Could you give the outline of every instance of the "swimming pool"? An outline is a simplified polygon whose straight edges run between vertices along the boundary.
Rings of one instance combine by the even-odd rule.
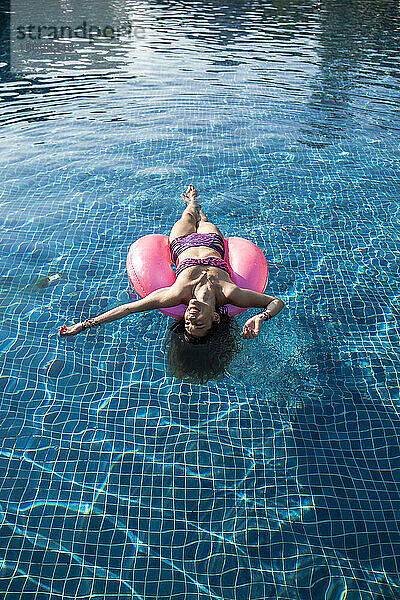
[[[116,599],[363,599],[400,599],[399,470],[399,204],[399,88],[398,79],[399,7],[385,2],[305,1],[236,3],[117,2],[81,10],[78,2],[63,3],[62,19],[38,2],[31,3],[31,24],[64,23],[68,13],[95,26],[130,19],[141,30],[114,40],[71,41],[68,57],[53,47],[3,47],[0,115],[1,127],[0,426],[0,595],[3,600]],[[101,313],[130,299],[124,259],[131,242],[147,233],[167,233],[182,209],[181,191],[191,181],[197,186],[206,211],[226,235],[243,235],[264,249],[271,270],[267,293],[284,298],[287,308],[264,327],[258,339],[247,342],[224,379],[201,386],[175,380],[166,373],[162,344],[169,319],[159,313],[138,314],[69,340],[58,338],[59,326]]]

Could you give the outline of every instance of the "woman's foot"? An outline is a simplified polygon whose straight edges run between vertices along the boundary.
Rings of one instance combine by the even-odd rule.
[[[187,203],[187,204],[191,201],[195,203],[196,208],[200,208],[202,206],[201,205],[197,197],[197,191],[194,186],[193,184],[190,184],[187,189],[185,193],[182,194],[182,198],[184,198]]]
[[[201,214],[200,216],[201,206],[200,202],[197,197],[197,191],[192,183],[191,183],[186,191],[187,192],[182,194],[182,197],[188,206],[191,204],[194,206],[196,214],[196,225],[201,219]]]

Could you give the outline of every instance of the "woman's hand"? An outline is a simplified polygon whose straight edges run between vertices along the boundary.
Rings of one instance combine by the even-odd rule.
[[[262,316],[263,315],[259,314],[254,316],[247,320],[243,327],[242,334],[243,339],[253,339],[258,336],[263,320]]]
[[[60,329],[58,334],[62,337],[68,337],[76,335],[82,331],[83,331],[82,323],[78,323],[71,326],[63,325]]]

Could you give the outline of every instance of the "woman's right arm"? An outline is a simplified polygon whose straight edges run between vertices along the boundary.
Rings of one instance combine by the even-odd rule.
[[[91,319],[97,325],[102,325],[125,317],[131,314],[162,308],[166,308],[175,306],[181,303],[181,299],[179,291],[172,286],[171,287],[161,288],[151,293],[147,296],[135,302],[124,304]],[[86,329],[81,322],[70,326],[63,325],[59,331],[60,336],[67,337],[75,335]]]
[[[258,336],[262,322],[276,316],[283,308],[285,304],[281,299],[271,296],[246,289],[239,288],[238,286],[232,286],[229,290],[227,296],[228,302],[239,307],[245,307],[264,308],[264,311],[254,316],[247,320],[243,327],[242,333],[242,337],[246,339],[252,339]]]

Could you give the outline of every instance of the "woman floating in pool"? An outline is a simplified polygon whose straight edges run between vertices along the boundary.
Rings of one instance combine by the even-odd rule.
[[[258,335],[263,321],[271,319],[283,309],[285,303],[277,298],[238,287],[232,281],[228,266],[224,259],[224,238],[219,229],[207,219],[197,199],[197,190],[190,184],[186,193],[182,195],[187,204],[182,216],[174,225],[169,235],[171,256],[177,266],[175,283],[169,287],[158,289],[140,300],[117,307],[92,319],[69,326],[62,326],[59,333],[63,337],[73,336],[87,329],[114,321],[132,314],[156,309],[173,307],[183,303],[187,306],[184,316],[170,327],[165,346],[169,343],[168,362],[173,375],[202,383],[224,372],[227,366],[240,346],[237,337],[237,323],[227,315],[224,305],[229,303],[238,307],[255,308],[264,308],[264,311],[248,319],[243,327],[242,336],[246,339],[253,339]]]

